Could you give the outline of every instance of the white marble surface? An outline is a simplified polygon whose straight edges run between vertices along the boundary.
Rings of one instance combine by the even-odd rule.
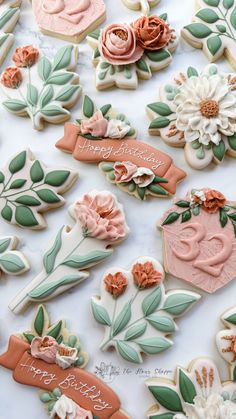
[[[79,287],[46,304],[53,320],[58,320],[62,315],[68,322],[69,328],[80,333],[83,346],[88,352],[91,358],[87,369],[93,372],[103,362],[116,368],[117,376],[106,379],[120,396],[124,407],[133,419],[144,419],[146,411],[153,401],[144,384],[144,379],[155,373],[169,371],[169,378],[176,364],[187,365],[191,359],[203,355],[212,356],[219,363],[223,377],[227,376],[226,365],[219,357],[214,343],[215,335],[220,326],[219,317],[224,311],[236,303],[234,281],[221,291],[213,295],[203,295],[202,301],[183,319],[178,321],[180,329],[174,338],[175,344],[171,349],[160,356],[146,358],[144,364],[138,368],[119,360],[115,352],[103,354],[98,350],[98,345],[103,335],[103,328],[97,327],[90,313],[90,296],[98,292],[101,275],[111,266],[129,266],[134,259],[142,255],[149,255],[162,260],[161,235],[156,229],[156,221],[170,205],[170,200],[151,199],[147,202],[140,202],[118,190],[115,186],[108,184],[102,174],[98,173],[97,167],[76,162],[68,155],[62,153],[54,147],[55,142],[63,133],[63,126],[49,126],[42,132],[33,131],[29,120],[15,117],[0,108],[0,153],[2,165],[16,151],[28,147],[47,164],[68,166],[80,172],[80,180],[66,196],[67,204],[59,210],[46,215],[49,227],[41,232],[29,232],[12,227],[0,220],[1,234],[17,234],[22,240],[22,249],[31,261],[32,269],[28,274],[18,278],[2,277],[0,283],[0,351],[5,350],[9,334],[27,329],[34,313],[33,307],[23,315],[15,316],[8,309],[8,303],[23,286],[28,283],[40,269],[42,262],[42,253],[48,241],[56,232],[61,225],[71,221],[67,211],[69,206],[77,197],[94,188],[112,190],[124,205],[131,233],[126,242],[116,248],[113,256],[105,263],[93,269],[91,277]],[[187,188],[206,186],[217,188],[226,194],[229,199],[235,199],[235,160],[226,158],[220,167],[213,166],[202,172],[193,171],[186,165],[182,150],[176,150],[168,147],[159,139],[149,137],[147,132],[148,122],[145,112],[145,105],[155,100],[158,87],[161,83],[167,81],[173,72],[184,70],[191,64],[199,69],[206,65],[207,61],[202,52],[193,49],[181,40],[173,62],[168,69],[156,75],[149,81],[141,83],[137,91],[114,90],[101,93],[96,92],[94,84],[94,74],[91,62],[91,51],[84,41],[80,46],[80,54],[78,68],[84,92],[92,97],[101,105],[110,102],[129,117],[133,125],[137,126],[140,139],[172,155],[178,165],[187,171],[189,177],[178,187],[178,195],[183,197]],[[0,369],[0,419],[42,419],[47,416],[37,394],[37,389],[23,386],[14,382],[10,370]],[[23,0],[22,14],[15,31],[16,37],[15,47],[31,43],[41,48],[48,56],[52,56],[57,47],[61,46],[64,42],[40,35],[31,11],[31,6],[29,0]],[[167,11],[172,25],[179,31],[182,26],[190,21],[194,7],[194,0],[162,0],[160,5],[153,10],[160,13]],[[138,17],[139,13],[128,11],[120,0],[107,0],[107,22],[124,21],[129,21]],[[182,282],[168,276],[166,283],[167,288],[189,288]],[[72,119],[78,118],[81,102],[72,110]],[[228,64],[223,60],[218,64],[225,70],[229,69]],[[5,64],[10,64],[10,53]]]

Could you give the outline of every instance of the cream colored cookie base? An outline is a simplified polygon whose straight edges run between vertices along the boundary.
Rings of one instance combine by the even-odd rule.
[[[143,0],[137,1],[131,4],[132,3],[128,0],[122,0],[126,7],[132,10],[139,11],[137,10],[142,10],[143,14],[146,11],[144,5],[142,4],[143,2]],[[159,4],[161,0],[157,0],[153,1],[153,2],[151,6],[148,7],[154,7]]]

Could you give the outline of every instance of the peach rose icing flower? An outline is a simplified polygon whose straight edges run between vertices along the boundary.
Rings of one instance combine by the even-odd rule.
[[[9,67],[7,68],[6,68],[2,75],[1,79],[1,83],[6,87],[15,89],[19,87],[22,81],[22,76],[21,72],[18,68],[14,67]]]
[[[51,364],[56,362],[56,356],[59,346],[57,342],[53,337],[49,336],[46,336],[42,338],[40,337],[36,337],[32,340],[31,347],[31,355],[36,358],[40,359],[46,362]]]
[[[91,118],[82,120],[80,125],[82,134],[88,134],[88,133],[95,137],[104,137],[106,133],[108,124],[108,122],[103,116],[102,112],[99,110],[94,113],[94,114]]]
[[[124,293],[126,289],[128,284],[126,279],[124,275],[120,272],[118,272],[114,274],[108,274],[105,278],[104,280],[106,291],[112,295],[114,298],[118,297]]]
[[[39,55],[39,51],[31,45],[27,45],[27,46],[17,48],[14,53],[12,58],[14,62],[17,67],[30,67],[35,64],[38,59]]]
[[[224,195],[220,192],[216,190],[209,190],[205,191],[205,200],[203,203],[203,210],[204,208],[207,212],[211,214],[216,213],[219,209],[224,207],[226,202],[226,199]]]
[[[172,35],[171,31],[168,24],[163,20],[157,16],[143,16],[134,22],[133,26],[138,45],[142,48],[148,50],[154,51],[163,48],[170,42]]]
[[[138,288],[143,289],[151,288],[152,287],[159,284],[162,280],[163,275],[155,269],[152,262],[145,262],[144,264],[138,263],[136,263],[133,267],[132,272],[134,280],[134,282],[137,286]]]
[[[114,168],[115,180],[116,183],[128,182],[131,181],[134,175],[137,171],[137,166],[132,163],[132,162],[127,161],[125,162],[118,162],[114,164]]]
[[[103,29],[100,36],[99,43],[99,51],[103,59],[107,62],[113,65],[122,65],[131,64],[137,61],[141,58],[143,54],[143,50],[137,43],[134,29],[131,26],[123,24],[111,24]]]
[[[75,215],[82,225],[83,233],[84,237],[91,237],[112,242],[125,237],[127,233],[127,229],[124,215],[115,198],[112,194],[101,192],[102,193],[87,194],[79,201],[75,205]]]

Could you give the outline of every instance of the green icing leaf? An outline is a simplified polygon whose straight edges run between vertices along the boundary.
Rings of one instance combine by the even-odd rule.
[[[190,220],[192,216],[191,210],[190,209],[188,210],[183,212],[181,217],[181,221],[182,223],[186,222]]]
[[[14,174],[21,170],[25,165],[26,159],[26,151],[23,151],[14,157],[11,161],[9,165],[9,171],[12,173],[10,174]]]
[[[99,262],[105,259],[111,255],[112,254],[112,250],[103,251],[101,250],[94,250],[96,251],[92,251],[85,255],[76,255],[68,256],[64,261],[62,264],[71,267],[71,268],[80,269],[92,264]]]
[[[174,316],[178,316],[183,314],[190,306],[191,305],[197,301],[197,298],[194,296],[180,292],[172,295],[168,296],[165,302],[163,309],[170,314]]]
[[[111,326],[111,321],[108,313],[106,309],[102,306],[98,304],[93,300],[92,301],[91,306],[92,304],[92,309],[93,315],[96,321],[100,324],[107,326]]]
[[[3,183],[5,179],[5,175],[0,171],[0,183]]]
[[[9,273],[15,274],[20,272],[25,269],[25,265],[21,258],[17,255],[9,252],[10,253],[5,253],[4,255],[0,257],[0,265],[2,269],[3,270]]]
[[[230,17],[230,21],[234,29],[236,29],[236,6],[235,6],[233,11]]]
[[[222,42],[219,36],[217,36],[219,35],[208,38],[207,43],[208,48],[211,53],[213,56],[218,52],[222,45]]]
[[[101,163],[100,168],[101,166],[101,169],[105,172],[109,172],[113,170],[114,168],[114,164],[112,163]]]
[[[216,27],[217,28],[219,32],[224,33],[228,30],[227,29],[225,25],[217,24]]]
[[[162,386],[149,386],[149,389],[152,394],[157,402],[163,407],[174,412],[182,412],[183,410],[181,401],[179,396],[177,392],[172,389],[168,387]]]
[[[6,24],[10,21],[17,12],[18,14],[19,8],[13,8],[9,7],[9,8],[5,10],[2,14],[0,18],[0,29],[3,29]]]
[[[228,222],[228,217],[226,212],[222,209],[220,209],[220,222],[222,227],[224,228]]]
[[[124,339],[127,341],[131,341],[138,338],[144,334],[146,330],[147,326],[147,323],[142,323],[130,327],[127,331]]]
[[[38,91],[36,87],[31,84],[28,84],[27,87],[27,100],[31,106],[36,106],[38,101]]]
[[[180,217],[180,213],[176,212],[171,212],[167,217],[162,224],[162,226],[170,224],[176,221]]]
[[[185,25],[185,29],[189,31],[194,37],[201,39],[205,38],[212,34],[212,30],[207,26],[205,24],[199,23],[193,23],[186,26]]]
[[[166,333],[171,333],[175,331],[176,329],[174,321],[170,318],[165,316],[161,316],[157,314],[151,314],[151,315],[147,317],[147,321],[157,330]]]
[[[1,213],[2,217],[7,221],[10,222],[12,218],[13,212],[10,206],[6,204],[2,210]]]
[[[84,116],[88,118],[92,117],[95,111],[95,106],[93,102],[90,98],[89,96],[85,95],[83,103],[83,112]]]
[[[167,339],[160,337],[155,337],[151,338],[147,338],[137,342],[141,348],[144,353],[151,354],[151,355],[158,354],[170,348],[171,344]]]
[[[224,318],[224,320],[234,325],[236,325],[236,313],[233,314],[226,318]]]
[[[74,45],[67,45],[59,49],[54,58],[53,65],[53,71],[64,69],[68,67],[70,65],[71,61],[72,52],[74,47],[72,46]]]
[[[56,324],[57,325],[52,326],[48,332],[47,331],[47,335],[53,337],[55,339],[57,339],[59,336],[61,332],[62,324],[63,324],[61,320]]]
[[[102,106],[100,109],[101,113],[102,111],[103,116],[106,116],[112,107],[110,104],[109,104]]]
[[[155,51],[151,51],[145,50],[145,53],[146,55],[149,59],[150,60],[154,62],[160,62],[165,60],[171,58],[171,54],[166,50],[164,49],[160,49],[162,50]]]
[[[166,196],[170,194],[164,189],[164,188],[159,185],[153,183],[148,186],[148,190],[149,190],[156,195],[161,196]],[[164,182],[162,183],[167,183],[165,182]]]
[[[67,180],[70,175],[70,171],[64,170],[55,170],[48,173],[45,178],[45,184],[47,184],[51,186],[58,187],[62,186]]]
[[[136,62],[136,65],[139,70],[144,72],[149,73],[150,71],[150,69],[146,62],[142,57],[141,59]]]
[[[59,72],[52,73],[49,77],[47,81],[47,84],[64,85],[68,83],[73,77],[74,74],[71,72],[63,72],[63,73],[59,71]]]
[[[162,102],[154,102],[156,103],[149,104],[148,107],[150,109],[156,113],[160,115],[165,117],[171,115],[173,113],[168,105]]]
[[[37,183],[43,180],[44,176],[44,172],[40,163],[38,160],[35,160],[30,170],[30,176],[33,183]]]
[[[52,67],[50,62],[48,58],[44,56],[39,60],[37,68],[39,77],[45,82],[46,82],[51,73]]]
[[[35,336],[33,334],[27,333],[23,333],[23,335],[27,340],[30,345]]]
[[[2,253],[6,251],[8,249],[11,242],[11,239],[9,238],[3,238],[5,239],[0,239],[0,253]]]
[[[9,111],[18,112],[23,111],[27,106],[26,102],[23,101],[18,99],[9,99],[4,101],[3,102],[3,106],[7,108]]]
[[[57,194],[56,194],[52,191],[49,189],[39,189],[41,190],[37,190],[36,193],[41,200],[47,203],[55,204],[61,202],[61,201]]]
[[[149,316],[157,309],[160,304],[162,296],[162,291],[160,286],[157,286],[152,292],[145,297],[142,303],[142,310],[144,314],[144,316]]]
[[[37,287],[32,291],[28,294],[30,298],[35,299],[41,299],[49,297],[51,295],[57,290],[61,287],[73,284],[76,284],[82,281],[85,277],[84,273],[83,272],[79,272],[78,274],[71,275],[67,275],[58,280],[52,281],[48,283],[45,283]]]
[[[62,115],[68,115],[68,111],[59,106],[53,105],[48,105],[41,109],[41,113],[45,116],[48,117],[52,117]]]
[[[54,242],[51,248],[45,254],[43,259],[43,263],[47,274],[49,274],[53,271],[55,263],[56,258],[61,248],[62,243],[61,236],[64,226],[63,226],[58,233]]]
[[[100,29],[96,29],[96,30],[90,33],[89,34],[88,36],[97,40],[99,39],[100,33]]]
[[[154,119],[153,119],[149,127],[149,129],[161,129],[167,127],[170,123],[171,122],[168,118],[164,117],[160,116],[162,117],[158,117]]]
[[[187,74],[189,78],[195,76],[197,77],[199,75],[197,70],[193,67],[189,67],[187,71]]]
[[[206,8],[207,9],[202,9],[195,15],[199,18],[205,22],[210,24],[214,23],[219,20],[219,17],[217,13],[212,9]]]
[[[224,8],[228,10],[229,9],[233,6],[234,2],[234,0],[223,0],[223,4]]]
[[[167,412],[167,413],[155,415],[151,415],[150,418],[151,419],[173,419],[175,415],[175,413]]]
[[[231,137],[228,137],[228,141],[229,145],[232,150],[236,151],[236,134]]]
[[[43,331],[44,327],[45,317],[44,309],[42,305],[40,305],[34,321],[34,328],[36,332],[39,336],[42,336]]]
[[[9,189],[18,189],[25,185],[26,181],[26,179],[17,179],[13,181],[10,186]]]
[[[23,195],[19,197],[14,201],[16,202],[23,205],[30,206],[37,206],[41,205],[41,202],[37,199],[34,197],[30,195]]]
[[[117,348],[120,355],[126,360],[133,363],[141,363],[141,358],[138,352],[128,343],[120,340],[121,341],[117,341]]]
[[[204,1],[207,5],[215,7],[219,6],[220,0],[204,0]]]
[[[61,101],[64,102],[70,101],[72,97],[80,88],[80,86],[76,85],[69,85],[71,86],[66,86],[62,87],[62,88],[58,93],[55,98],[55,100]]]
[[[145,188],[137,186],[136,187],[136,188],[138,195],[141,200],[144,200],[145,196],[145,194],[146,188],[144,187]]]
[[[38,222],[33,213],[31,209],[25,206],[18,206],[16,209],[15,214],[15,218],[18,224],[24,227],[33,227],[38,225]]]
[[[4,34],[0,36],[0,47],[4,44],[9,37],[11,35],[7,34]]]
[[[121,332],[129,322],[131,317],[131,302],[127,302],[129,303],[126,303],[116,318],[114,322],[113,329],[113,333],[112,331],[113,336],[115,336]]]
[[[167,13],[166,13],[159,15],[159,18],[165,21],[169,20],[168,19],[168,17]]]
[[[190,202],[185,200],[180,200],[176,202],[175,205],[181,208],[189,208],[190,206]]]
[[[195,387],[193,383],[189,378],[184,372],[184,371],[180,369],[179,372],[179,387],[183,400],[187,403],[193,404],[194,400],[197,395],[197,393]]]
[[[225,145],[223,140],[221,140],[219,144],[220,145],[215,145],[215,143],[212,147],[212,150],[215,158],[219,161],[222,161],[225,155],[226,149],[225,150]]]
[[[50,103],[53,98],[54,94],[54,90],[52,86],[51,85],[47,85],[43,93],[40,98],[40,108],[43,108]]]

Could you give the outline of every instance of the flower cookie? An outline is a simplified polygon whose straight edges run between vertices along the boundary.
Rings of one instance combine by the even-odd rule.
[[[113,268],[106,273],[102,281],[101,288],[101,296],[92,298],[92,310],[94,318],[97,322],[105,327],[105,335],[100,347],[104,352],[113,346],[120,356],[126,360],[133,363],[143,363],[142,354],[153,355],[158,354],[168,349],[174,343],[167,336],[175,332],[177,328],[174,318],[181,316],[189,309],[200,299],[200,295],[186,290],[175,290],[166,292],[163,284],[164,276],[164,271],[159,262],[152,258],[147,257],[143,257],[134,262],[130,270],[126,270],[118,268]]]
[[[128,415],[121,410],[121,402],[113,390],[92,374],[84,370],[88,360],[87,352],[82,351],[79,336],[67,330],[64,319],[52,324],[45,307],[41,304],[38,308],[30,330],[20,334],[10,336],[7,352],[0,356],[0,365],[13,371],[14,380],[19,383],[40,388],[40,399],[44,404],[48,415],[52,418],[63,419],[67,418],[74,419],[91,419],[95,418],[108,419],[112,418],[129,419]]]
[[[97,109],[93,101],[86,95],[83,104],[82,117],[77,120],[77,124],[65,124],[64,137],[56,143],[56,147],[68,153],[73,153],[73,157],[77,160],[98,163],[101,171],[105,174],[108,181],[116,185],[122,190],[144,201],[148,195],[156,197],[168,196],[170,194],[174,194],[176,190],[176,184],[183,179],[186,175],[184,171],[174,166],[172,159],[167,155],[141,141],[135,140],[136,132],[124,114],[119,113],[114,110],[110,104],[106,104],[99,109]]]
[[[103,23],[106,17],[106,8],[103,0],[32,0],[32,4],[33,12],[39,27],[44,34],[54,36],[70,42],[77,43],[81,42],[89,32],[93,31]]]
[[[17,48],[12,58],[15,65],[4,70],[1,76],[0,82],[2,93],[2,103],[4,108],[15,115],[30,117],[34,129],[39,130],[43,130],[45,122],[56,124],[62,123],[70,118],[70,113],[68,109],[74,106],[81,94],[81,88],[78,74],[72,71],[76,68],[78,55],[77,48],[72,45],[67,45],[58,50],[52,62],[45,56],[41,55],[38,49],[28,44],[28,46]]]
[[[218,349],[221,355],[230,366],[231,374],[235,382],[236,372],[236,307],[232,307],[234,308],[228,310],[222,315],[221,320],[224,325],[227,329],[222,330],[217,334],[216,341]]]
[[[172,60],[172,53],[176,50],[178,41],[174,31],[167,22],[167,13],[159,17],[155,15],[151,16],[143,16],[131,24],[112,24],[100,30],[96,30],[87,36],[88,43],[94,49],[93,60],[96,76],[96,85],[97,89],[102,90],[115,86],[124,89],[136,89],[138,85],[138,79],[150,79],[153,72],[159,71],[168,66]]]
[[[171,82],[160,88],[159,97],[160,101],[152,103],[147,106],[147,112],[152,121],[149,127],[149,133],[152,135],[160,135],[163,140],[169,145],[173,147],[183,147],[186,159],[189,165],[196,169],[203,169],[213,162],[218,164],[222,162],[226,154],[236,158],[236,78],[234,74],[230,73],[222,73],[216,65],[209,65],[200,75],[194,67],[188,68],[187,72],[179,74],[171,80]]]
[[[14,36],[12,33],[17,23],[20,16],[20,12],[21,0],[7,0],[3,1],[0,1],[0,66],[1,66],[6,57],[8,52],[13,44],[14,40]]]
[[[0,236],[0,277],[2,274],[15,275],[19,275],[24,273],[30,269],[30,265],[29,262],[22,252],[16,250],[19,240],[14,236]]]
[[[129,9],[134,10],[141,10],[144,15],[148,15],[150,12],[150,8],[155,6],[159,4],[160,0],[122,0],[123,2]]]
[[[129,231],[126,222],[122,206],[117,201],[115,196],[109,192],[105,191],[101,192],[93,191],[81,198],[74,204],[70,211],[71,216],[75,219],[75,223],[73,227],[66,225],[62,226],[58,233],[45,253],[43,259],[43,268],[39,275],[35,278],[14,298],[9,307],[13,312],[18,313],[27,307],[30,303],[35,302],[44,301],[54,297],[79,284],[89,277],[88,268],[95,265],[111,256],[113,252],[112,246],[125,239]]]
[[[190,193],[183,199],[175,199],[174,204],[163,216],[160,223],[160,227],[163,233],[163,241],[164,261],[165,271],[196,286],[209,293],[213,293],[230,282],[235,278],[236,260],[236,202],[228,201],[222,193],[213,189],[205,188],[203,189],[192,189]]]
[[[44,218],[43,214],[47,211],[64,205],[65,201],[60,194],[62,194],[72,187],[78,177],[78,173],[62,168],[55,169],[48,168],[39,160],[35,158],[32,152],[28,149],[20,152],[11,158],[5,167],[0,172],[0,210],[1,218],[10,223],[21,227],[35,230],[45,228],[47,224]]]
[[[236,69],[236,5],[234,0],[197,0],[197,11],[192,23],[186,26],[182,30],[182,36],[192,47],[203,49],[203,50],[210,62],[215,62],[224,55],[228,60],[234,69]]]

